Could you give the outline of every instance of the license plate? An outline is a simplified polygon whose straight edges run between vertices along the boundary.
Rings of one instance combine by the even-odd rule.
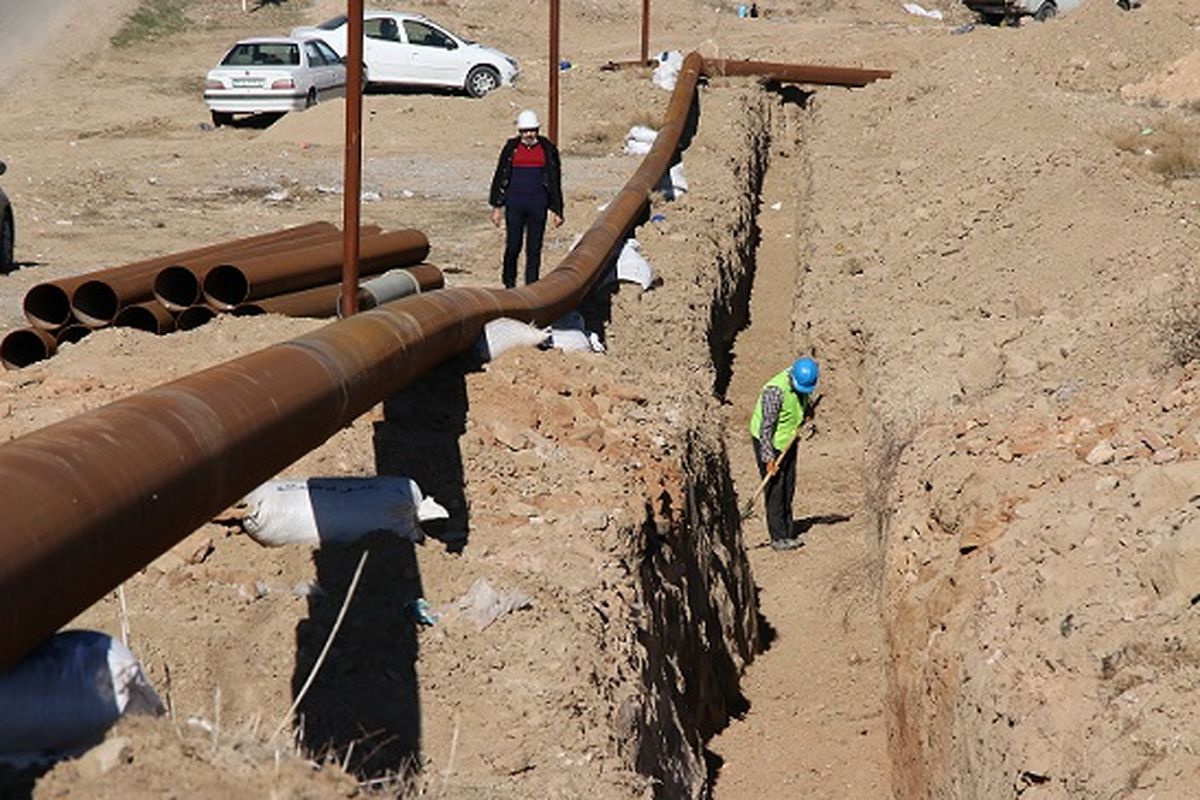
[[[232,84],[234,88],[252,88],[261,86],[263,82],[261,79],[251,78],[234,78]]]

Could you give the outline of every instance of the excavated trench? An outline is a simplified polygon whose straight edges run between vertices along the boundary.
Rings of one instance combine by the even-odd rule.
[[[754,87],[702,92],[699,132],[683,159],[693,191],[677,204],[658,202],[653,211],[665,214],[669,224],[659,235],[642,236],[643,249],[665,280],[664,289],[633,302],[617,297],[608,332],[614,355],[634,362],[677,366],[673,387],[683,410],[679,423],[680,473],[647,508],[635,536],[641,556],[637,579],[644,614],[636,620],[641,696],[621,704],[616,713],[617,740],[625,742],[638,772],[653,779],[659,797],[707,796],[721,783],[725,769],[771,770],[770,764],[734,764],[732,759],[765,760],[768,756],[736,749],[714,753],[709,743],[735,719],[750,719],[759,711],[746,693],[746,668],[760,655],[769,656],[779,620],[764,618],[749,549],[759,536],[760,520],[742,521],[737,507],[754,488],[747,475],[744,409],[746,373],[764,369],[734,352],[739,339],[749,337],[752,291],[803,296],[801,269],[774,270],[771,282],[792,281],[791,285],[755,286],[761,235],[762,193],[772,152],[791,159],[799,145],[796,119],[808,97],[802,93]],[[860,520],[864,543],[856,564],[837,564],[826,588],[802,599],[818,607],[829,599],[844,617],[871,618],[874,631],[880,629],[877,587],[880,572],[882,515],[867,505],[886,495],[887,470],[866,469],[835,479],[835,483],[855,482],[859,508],[840,508],[825,521]],[[870,790],[888,796],[882,692],[870,691],[879,707],[867,714],[872,720]],[[775,343],[760,356],[774,373],[808,342],[802,328],[758,331],[758,341]],[[859,739],[862,694],[851,692],[821,708],[829,717],[846,717]],[[809,695],[806,707],[815,707],[815,695],[837,693],[796,674],[792,666],[765,664]],[[860,371],[864,359],[858,342],[848,352],[829,354],[847,371]],[[849,412],[861,440],[847,444],[853,450],[874,428],[864,414]],[[866,655],[882,674],[882,633],[874,652]],[[777,731],[799,743],[805,730]],[[828,734],[830,725],[817,724],[812,731]],[[835,386],[858,384],[843,377]],[[852,740],[852,754],[865,746]],[[805,631],[788,631],[803,640]]]

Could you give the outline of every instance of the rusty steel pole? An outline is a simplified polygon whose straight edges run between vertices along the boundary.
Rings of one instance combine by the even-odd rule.
[[[641,40],[641,61],[643,65],[649,63],[649,31],[650,9],[650,0],[643,0],[642,5]]]
[[[350,317],[358,311],[359,234],[362,160],[361,133],[363,69],[363,0],[348,0],[348,41],[347,56],[343,230],[343,260],[342,287],[339,305],[343,317]]]
[[[559,105],[560,53],[559,45],[560,33],[560,0],[550,0],[549,60],[550,64],[548,110],[548,123],[547,136],[553,143],[558,144],[559,122]]]

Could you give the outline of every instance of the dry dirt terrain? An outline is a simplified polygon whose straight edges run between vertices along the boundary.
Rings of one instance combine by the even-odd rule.
[[[661,284],[597,295],[583,310],[607,343],[606,355],[514,350],[485,365],[465,354],[384,402],[282,473],[285,477],[409,475],[451,511],[422,546],[382,535],[350,547],[263,549],[226,522],[211,522],[123,585],[131,647],[170,709],[162,719],[126,718],[109,733],[117,759],[89,755],[32,773],[5,772],[4,796],[111,798],[429,796],[452,798],[1193,798],[1200,783],[1200,411],[1198,247],[1200,243],[1200,6],[1192,0],[1151,0],[1132,13],[1100,0],[1045,24],[973,28],[962,6],[942,0],[943,21],[911,14],[890,0],[760,3],[761,18],[738,20],[735,3],[655,0],[651,50],[895,70],[892,78],[856,91],[715,78],[699,91],[699,128],[682,157],[690,189],[636,232]],[[235,38],[320,21],[345,8],[334,0],[158,2],[183,11],[180,26],[118,46],[139,0],[91,0],[42,46],[28,49],[0,88],[0,157],[16,212],[18,270],[0,277],[0,328],[22,326],[21,297],[37,282],[341,214],[341,101],[263,125],[212,128],[201,95],[201,77]],[[522,80],[479,101],[451,94],[391,92],[365,98],[363,222],[425,231],[450,286],[497,286],[502,235],[489,223],[486,193],[496,153],[520,108],[546,109],[545,3],[435,0],[405,6],[520,59]],[[638,55],[637,3],[563,3],[562,125],[567,223],[547,236],[546,269],[556,264],[638,164],[620,151],[628,127],[660,121],[669,96],[642,70],[600,72],[599,63]],[[161,336],[103,329],[41,363],[0,374],[0,441],[327,324],[325,320],[220,317],[198,330]],[[814,436],[802,442],[795,514],[807,544],[786,554],[767,549],[761,515],[739,516],[757,481],[745,427],[759,386],[804,351],[821,360],[823,400]],[[465,606],[479,580],[523,603],[482,627]],[[363,553],[370,554],[333,645],[293,718],[287,713],[327,641]],[[71,624],[119,635],[122,605],[114,592]],[[420,597],[440,616],[427,627],[409,609]]]

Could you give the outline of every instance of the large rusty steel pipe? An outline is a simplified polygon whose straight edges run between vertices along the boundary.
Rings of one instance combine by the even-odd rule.
[[[94,275],[71,291],[71,307],[75,317],[90,327],[101,327],[111,324],[124,306],[152,299],[155,281],[161,269],[182,268],[196,270],[232,257],[267,253],[313,241],[321,241],[337,235],[337,228],[329,223],[319,222],[293,229],[289,235],[281,237],[271,234],[266,238],[239,240],[213,246],[208,252],[177,255],[166,265],[147,262],[151,266],[121,270],[109,276]]]
[[[152,297],[170,311],[179,312],[203,301],[202,284],[205,275],[213,268],[245,258],[291,253],[315,245],[340,240],[341,232],[333,225],[323,223],[326,227],[283,240],[260,245],[231,249],[193,259],[183,259],[162,268],[154,275],[152,285]],[[367,226],[363,229],[372,235],[380,232],[379,226]]]
[[[117,327],[127,327],[159,335],[164,335],[175,330],[175,315],[160,303],[156,301],[147,301],[140,303],[126,306],[119,311],[112,324]]]
[[[94,280],[103,281],[131,274],[148,274],[152,277],[161,268],[177,260],[200,257],[214,253],[255,244],[283,241],[294,236],[320,229],[337,229],[329,223],[318,222],[274,232],[216,244],[168,255],[94,271],[71,277],[37,284],[26,293],[23,302],[24,314],[34,327],[50,329],[68,324],[74,320],[71,304],[73,295],[80,286]]]
[[[403,296],[444,288],[444,278],[440,269],[434,265],[422,263],[386,272],[359,285],[357,306],[360,311],[372,309],[383,303]],[[273,313],[297,317],[328,318],[342,315],[340,299],[343,288],[340,283],[323,285],[295,292],[267,297],[235,308],[233,313]],[[396,272],[409,276],[409,284],[406,292],[383,298],[375,286],[376,282],[387,278]]]
[[[18,328],[7,333],[0,341],[0,361],[6,369],[19,369],[50,357],[57,351],[57,340],[52,332],[39,328]]]
[[[0,592],[6,601],[0,619],[0,670],[16,662],[44,639],[189,533],[437,363],[476,344],[485,323],[502,315],[546,325],[577,305],[635,223],[654,185],[668,170],[682,134],[704,62],[694,52],[685,59],[659,137],[630,180],[556,269],[534,284],[511,290],[453,288],[407,297],[326,326],[321,329],[35,431],[0,446],[0,506],[5,512],[0,544]]]
[[[877,80],[890,78],[892,73],[888,70],[853,68],[813,65],[719,59],[704,59],[703,72],[710,77],[724,76],[731,77],[755,77],[782,82],[861,88]]]
[[[234,264],[223,264],[213,268],[205,275],[203,291],[206,302],[220,310],[231,310],[239,305],[273,295],[308,288],[337,280],[342,274],[343,246],[341,242],[328,242],[294,252],[249,258]],[[429,253],[429,243],[424,233],[409,229],[365,237],[361,243],[358,273],[362,275],[369,275],[423,261]]]
[[[176,330],[182,332],[192,330],[210,322],[217,315],[217,311],[205,304],[197,304],[183,310],[175,317]]]

